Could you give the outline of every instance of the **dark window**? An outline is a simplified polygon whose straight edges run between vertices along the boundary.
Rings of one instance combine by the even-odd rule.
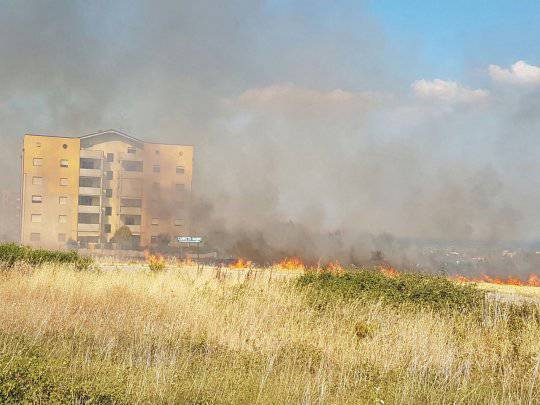
[[[100,160],[87,158],[81,158],[80,161],[80,168],[85,169],[100,169]]]
[[[153,165],[153,172],[160,172],[160,165]]]
[[[105,224],[104,227],[104,232],[107,233],[111,233],[111,224]]]
[[[175,184],[175,190],[179,192],[185,191],[185,184],[181,183],[177,183],[179,184]]]
[[[68,145],[66,144],[64,144],[62,145],[63,149],[67,149]]]
[[[184,174],[185,172],[185,170],[183,166],[176,166],[176,173],[179,174]]]
[[[108,180],[112,180],[113,178],[113,172],[111,171],[107,171],[105,175],[105,179]]]
[[[78,199],[78,204],[84,206],[99,206],[99,197],[85,196],[79,196]]]
[[[155,150],[155,154],[158,155],[160,154],[160,151],[159,150]]]
[[[142,205],[142,200],[140,199],[130,199],[125,198],[121,199],[121,204],[119,204],[123,207],[141,207]]]
[[[132,147],[128,147],[127,152],[127,153],[131,154],[135,154],[136,152],[136,148]]]
[[[107,162],[113,162],[114,160],[114,154],[112,153],[107,153]]]
[[[123,217],[123,221],[125,225],[140,225],[141,223],[141,216],[139,215],[126,215]]]
[[[105,207],[105,215],[108,216],[112,215],[112,207]]]
[[[126,161],[122,161],[122,166],[123,170],[127,171],[136,172],[142,172],[143,170],[143,162],[141,161],[130,161],[124,160]]]
[[[112,189],[106,189],[105,192],[105,196],[109,198],[113,197],[112,196]]]
[[[78,222],[82,224],[99,224],[99,214],[95,213],[79,213],[78,216]]]
[[[97,188],[101,187],[100,181],[100,177],[80,177],[79,180],[79,186],[82,187],[88,187]]]

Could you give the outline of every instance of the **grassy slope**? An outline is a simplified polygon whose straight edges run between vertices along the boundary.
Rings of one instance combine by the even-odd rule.
[[[308,288],[300,291],[285,281],[270,280],[267,272],[247,281],[235,276],[223,277],[209,270],[199,274],[190,269],[153,274],[141,272],[78,273],[69,269],[48,267],[34,272],[9,271],[0,277],[0,401],[75,401],[90,399],[97,403],[132,402],[288,403],[297,402],[355,403],[361,402],[410,403],[539,403],[540,325],[533,306],[522,309],[493,302],[481,309],[441,311],[422,307],[411,309],[364,299],[329,300],[325,306],[314,305]]]

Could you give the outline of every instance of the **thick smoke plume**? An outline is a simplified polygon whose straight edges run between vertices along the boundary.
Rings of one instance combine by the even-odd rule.
[[[195,144],[194,219],[197,231],[222,250],[267,261],[281,255],[300,255],[310,258],[337,258],[346,262],[361,261],[377,248],[405,263],[414,250],[406,240],[486,241],[490,243],[536,239],[539,230],[540,160],[535,138],[540,132],[540,79],[535,66],[520,61],[513,66],[476,66],[484,73],[479,85],[458,83],[450,78],[413,77],[416,56],[400,54],[364,6],[337,1],[330,12],[325,1],[296,2],[288,7],[268,1],[237,0],[221,3],[177,1],[93,2],[71,1],[14,1],[4,4],[0,13],[0,90],[2,100],[0,135],[2,139],[0,180],[3,187],[16,190],[21,135],[26,132],[75,136],[110,127],[147,140]]]

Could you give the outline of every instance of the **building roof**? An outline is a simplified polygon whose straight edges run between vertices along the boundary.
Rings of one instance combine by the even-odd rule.
[[[149,142],[138,139],[118,130],[112,129],[103,130],[78,137],[70,137],[50,135],[34,134],[29,134],[27,135],[37,136],[52,137],[72,139],[77,138],[81,139],[81,147],[88,147],[100,143],[113,140],[120,140],[141,148],[145,144],[167,145],[186,146],[193,146],[191,145],[186,145],[166,143]]]

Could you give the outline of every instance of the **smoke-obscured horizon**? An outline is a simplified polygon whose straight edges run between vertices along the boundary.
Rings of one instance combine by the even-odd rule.
[[[75,136],[113,127],[146,140],[192,144],[195,148],[195,210],[197,229],[227,249],[248,250],[251,243],[259,252],[294,252],[345,259],[377,247],[373,235],[388,234],[410,238],[498,242],[537,239],[540,220],[537,207],[540,202],[540,150],[534,141],[540,129],[540,68],[521,62],[511,66],[476,66],[466,85],[449,78],[413,77],[417,57],[414,50],[399,51],[365,6],[338,1],[330,9],[325,1],[295,2],[296,6],[277,6],[275,1],[136,1],[132,2],[32,1],[8,1],[0,12],[0,91],[2,102],[0,136],[5,145],[0,152],[1,187],[16,190],[21,137],[25,132]]]

